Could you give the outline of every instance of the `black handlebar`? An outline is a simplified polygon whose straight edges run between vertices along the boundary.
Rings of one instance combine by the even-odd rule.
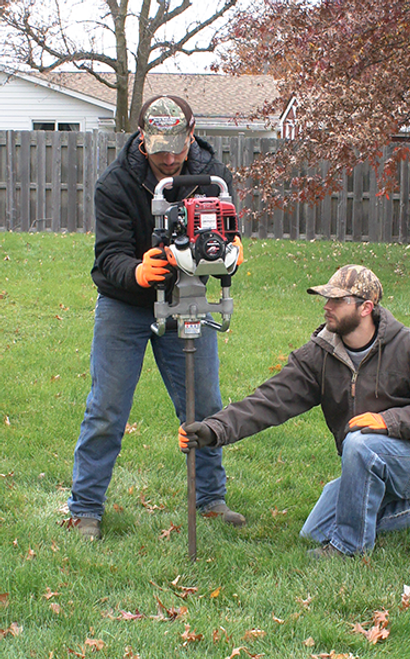
[[[211,185],[211,176],[207,175],[180,175],[173,177],[173,185],[176,187],[184,185],[196,185],[201,186]]]

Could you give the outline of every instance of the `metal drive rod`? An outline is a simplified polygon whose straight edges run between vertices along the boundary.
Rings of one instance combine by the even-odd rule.
[[[195,449],[190,449],[187,458],[187,475],[188,497],[188,549],[190,558],[194,562],[196,559],[196,496],[195,453]],[[185,354],[186,384],[186,424],[195,422],[195,385],[194,362],[194,355],[196,351],[195,340],[189,337],[185,342],[184,350]]]

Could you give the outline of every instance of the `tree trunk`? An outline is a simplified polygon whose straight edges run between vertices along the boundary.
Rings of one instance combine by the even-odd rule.
[[[150,5],[150,0],[145,0],[141,9],[139,24],[139,41],[135,59],[136,68],[130,107],[130,128],[132,132],[138,129],[138,120],[140,111],[143,101],[143,92],[145,79],[149,69],[148,62],[151,51],[152,34],[151,34],[149,17]]]
[[[128,97],[128,83],[129,79],[126,32],[125,28],[128,9],[128,0],[121,0],[119,8],[116,4],[110,3],[110,8],[115,7],[114,21],[117,59],[116,74],[117,93],[116,112],[116,132],[120,131],[129,132]]]

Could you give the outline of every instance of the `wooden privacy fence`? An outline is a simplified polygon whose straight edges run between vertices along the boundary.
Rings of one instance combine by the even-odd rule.
[[[0,230],[27,231],[39,230],[81,232],[94,231],[94,211],[93,198],[95,181],[122,148],[129,135],[117,133],[87,132],[0,131]],[[388,198],[376,196],[376,181],[374,171],[366,163],[357,167],[351,176],[345,178],[341,192],[327,197],[315,208],[300,203],[292,212],[277,211],[271,216],[264,215],[257,221],[248,219],[252,214],[240,213],[243,235],[262,238],[327,239],[379,242],[408,242],[410,237],[409,218],[409,163],[402,161],[399,173],[399,191]],[[250,164],[260,153],[275,150],[278,144],[276,139],[250,138],[241,135],[234,137],[205,137],[213,145],[219,158],[235,171],[240,166]],[[246,206],[253,210],[263,210],[259,196],[257,192],[238,204],[238,212]]]

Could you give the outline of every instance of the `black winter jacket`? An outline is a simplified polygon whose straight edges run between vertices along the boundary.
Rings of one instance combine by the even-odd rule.
[[[139,150],[139,132],[131,136],[118,156],[97,181],[95,195],[96,232],[95,253],[95,261],[91,274],[99,293],[109,297],[118,299],[134,306],[152,307],[155,301],[155,290],[151,288],[143,288],[138,285],[135,278],[135,269],[142,259],[144,253],[151,248],[151,237],[154,226],[154,219],[151,212],[151,202],[157,181],[154,176],[146,158]],[[232,176],[227,167],[218,161],[210,144],[197,136],[190,148],[188,157],[181,174],[199,174],[220,176],[225,180],[233,198]],[[183,199],[196,194],[211,196],[219,196],[219,186],[212,185],[193,188],[180,188],[164,191],[165,198],[171,202]]]
[[[410,330],[395,319],[388,310],[381,308],[377,338],[373,346],[356,371],[339,336],[328,331],[323,324],[314,332],[309,342],[290,354],[288,362],[280,373],[268,380],[242,401],[232,404],[206,420],[207,424],[217,435],[217,445],[229,444],[272,426],[276,426],[320,404],[328,426],[334,437],[340,455],[348,421],[354,416],[367,412],[381,413],[386,424],[389,436],[410,441]]]

